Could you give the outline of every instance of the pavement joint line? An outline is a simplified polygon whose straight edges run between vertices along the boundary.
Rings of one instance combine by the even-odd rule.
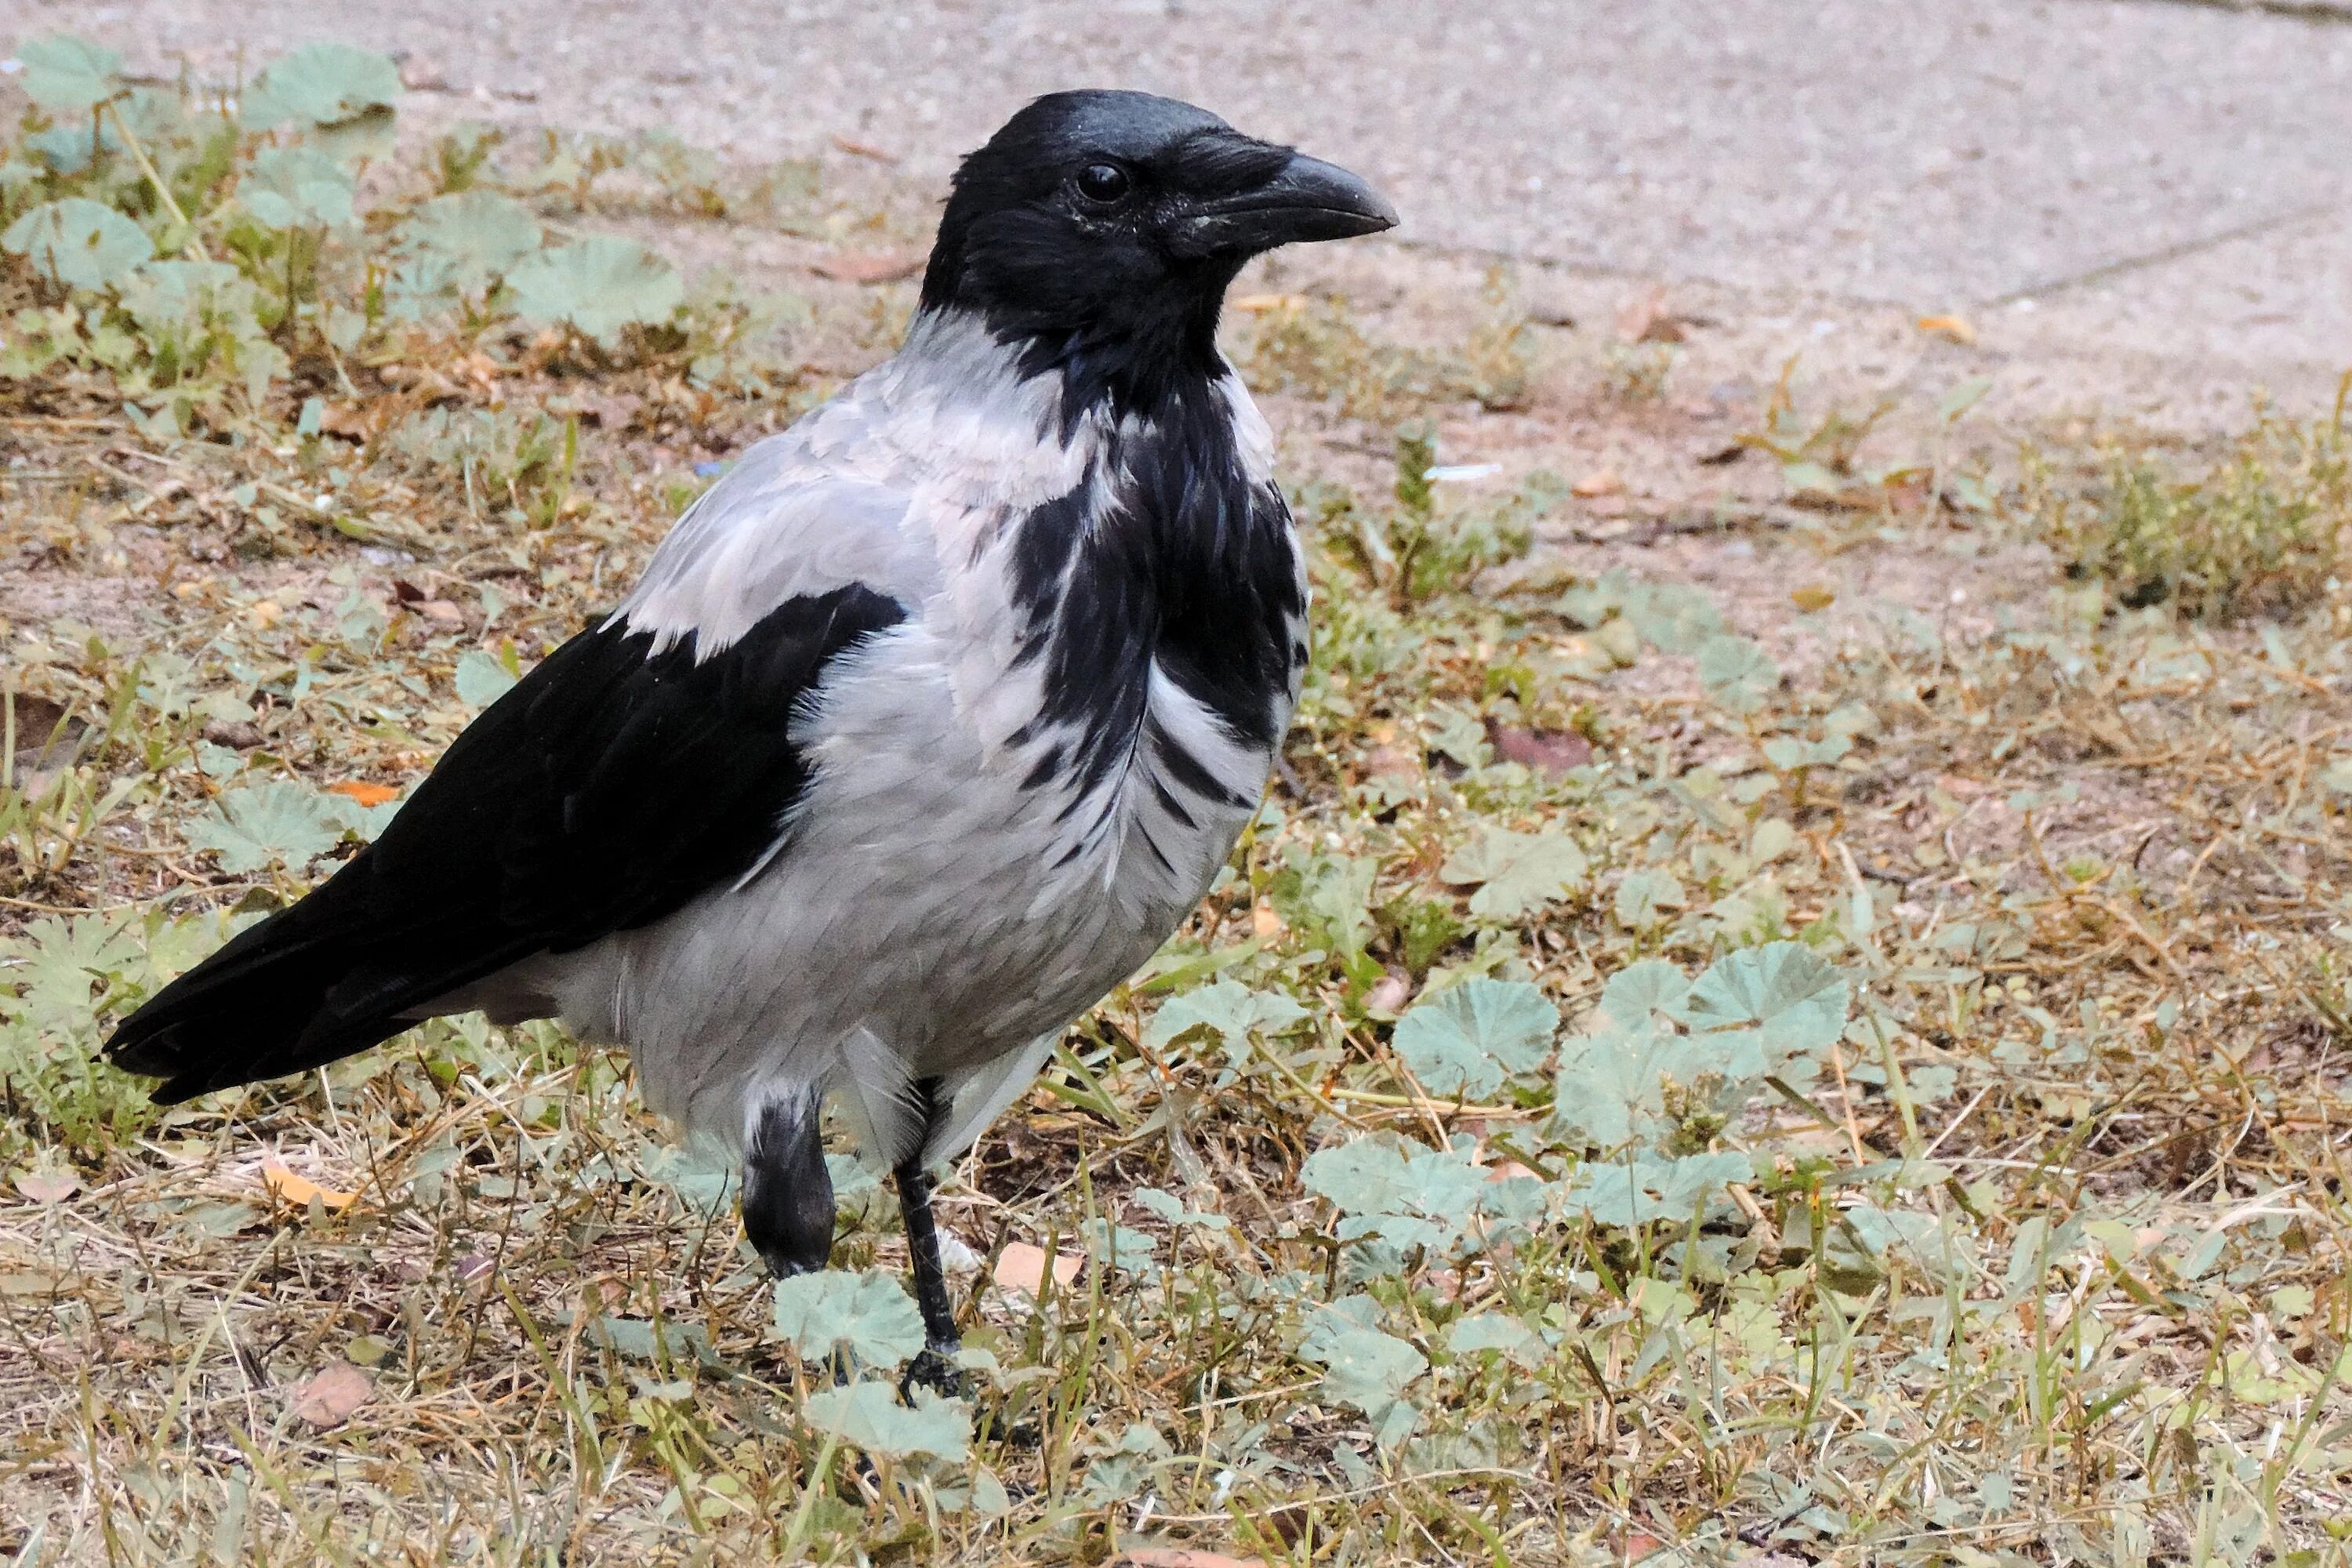
[[[2033,282],[1984,300],[1986,307],[1998,308],[2073,290],[2206,252],[2235,241],[2291,228],[2347,209],[2344,202],[2324,202],[2267,216],[2219,232],[2179,241],[2150,251],[2119,258],[2069,274],[2063,274]],[[2164,0],[2168,3],[2200,5],[2221,4],[2223,0]]]
[[[2287,19],[2325,26],[2352,25],[2352,0],[2140,0],[2144,4],[2163,4]]]

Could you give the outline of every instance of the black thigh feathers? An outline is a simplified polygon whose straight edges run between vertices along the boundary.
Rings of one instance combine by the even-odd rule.
[[[247,931],[157,994],[117,1029],[107,1048],[119,1066],[166,1079],[154,1094],[163,1102],[313,1067],[373,1045],[408,1026],[420,1007],[537,952],[567,951],[667,916],[701,893],[748,873],[774,845],[783,816],[806,786],[807,768],[790,726],[831,659],[905,618],[895,600],[857,585],[782,604],[736,643],[698,663],[691,637],[655,653],[653,637],[608,622],[560,647],[465,731],[380,837],[306,899]]]

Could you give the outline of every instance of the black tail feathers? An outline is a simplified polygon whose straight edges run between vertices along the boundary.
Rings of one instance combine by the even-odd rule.
[[[348,1028],[329,1027],[329,996],[359,957],[353,933],[341,930],[315,896],[241,932],[208,959],[165,986],[116,1028],[105,1049],[115,1066],[165,1080],[152,1092],[157,1103],[176,1103],[201,1093],[302,1070],[363,1047],[404,1026],[393,1022],[369,1037],[353,1040]]]
[[[156,1103],[176,1103],[205,1092],[308,1070],[375,1045],[415,1023],[419,1007],[495,966],[499,955],[450,935],[385,927],[365,896],[367,869],[356,861],[307,898],[242,932],[203,963],[166,985],[117,1027],[105,1048],[116,1067],[164,1080],[152,1092]]]

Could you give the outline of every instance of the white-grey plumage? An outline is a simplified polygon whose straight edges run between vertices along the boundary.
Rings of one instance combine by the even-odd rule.
[[[1254,809],[1273,760],[1270,746],[1241,738],[1151,662],[1145,712],[1231,794],[1169,810],[1175,788],[1140,734],[1099,782],[1066,773],[1024,784],[1076,724],[1039,724],[1045,668],[1023,657],[1027,627],[1011,581],[1017,526],[1037,506],[1087,485],[1089,514],[1117,510],[1123,479],[1105,459],[1154,434],[1140,417],[1087,412],[1063,437],[1058,377],[1031,374],[973,318],[944,313],[919,321],[902,352],[786,432],[761,443],[680,521],[614,619],[661,642],[691,637],[698,659],[718,655],[783,602],[860,583],[905,605],[907,618],[835,660],[795,722],[793,740],[814,761],[808,787],[754,868],[654,924],[527,963],[437,1005],[525,1017],[554,1007],[583,1038],[628,1046],[649,1105],[740,1148],[767,1101],[832,1090],[868,1151],[885,1163],[957,1153],[1023,1088],[1063,1026],[1150,956],[1203,895]],[[1271,492],[1271,436],[1244,388],[1229,374],[1217,382],[1251,486]],[[919,1151],[908,1148],[911,1083],[940,1078],[952,1107]],[[1277,734],[1297,696],[1294,679],[1273,708]],[[1304,563],[1283,534],[1303,605]]]
[[[378,839],[306,900],[247,930],[124,1022],[108,1048],[171,1100],[332,1060],[433,1016],[479,1008],[501,1022],[556,1016],[585,1039],[625,1047],[656,1110],[743,1152],[745,1231],[780,1273],[824,1266],[835,1217],[820,1126],[828,1098],[898,1184],[929,1348],[910,1375],[943,1384],[956,1340],[929,1205],[929,1163],[965,1147],[1032,1079],[1060,1030],[1151,954],[1200,900],[1258,803],[1307,662],[1304,565],[1273,473],[1270,433],[1213,342],[1222,294],[1248,256],[1279,244],[1372,232],[1395,221],[1381,199],[1343,170],[1241,135],[1202,110],[1133,93],[1071,93],[1032,103],[959,170],[907,341],[896,355],[742,460],[680,520],[619,608],[551,653],[462,734]]]

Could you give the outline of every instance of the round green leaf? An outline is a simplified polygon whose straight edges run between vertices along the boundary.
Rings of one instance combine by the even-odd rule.
[[[853,1275],[826,1270],[780,1280],[774,1290],[774,1321],[778,1332],[807,1360],[819,1360],[844,1347],[860,1360],[874,1364],[888,1364],[910,1358],[924,1347],[924,1328],[917,1307],[896,1279],[882,1274]]]
[[[1531,1370],[1543,1364],[1547,1348],[1539,1336],[1517,1318],[1500,1312],[1482,1312],[1457,1319],[1447,1333],[1446,1347],[1456,1357],[1494,1351]]]
[[[1456,885],[1482,884],[1469,901],[1472,913],[1499,922],[1510,922],[1581,887],[1589,876],[1588,859],[1575,840],[1559,833],[1525,834],[1490,827],[1476,840],[1454,853],[1440,870],[1441,879]]]
[[[1605,985],[1600,1004],[1600,1011],[1614,1026],[1627,1031],[1652,1026],[1662,1016],[1666,1022],[1680,1022],[1690,986],[1689,979],[1674,963],[1657,958],[1640,961],[1613,974]]]
[[[1384,1442],[1392,1427],[1396,1437],[1409,1435],[1418,1416],[1402,1398],[1402,1391],[1427,1370],[1427,1358],[1411,1343],[1373,1329],[1358,1327],[1333,1333],[1314,1348],[1327,1368],[1322,1391],[1328,1398],[1359,1408],[1381,1428]]]
[[[1708,637],[1697,649],[1697,672],[1706,696],[1719,707],[1732,713],[1749,713],[1758,710],[1780,682],[1780,671],[1759,645],[1744,637],[1723,635]]]
[[[1792,1060],[1822,1056],[1844,1029],[1851,992],[1845,978],[1810,948],[1795,942],[1778,942],[1726,954],[1709,966],[1692,987],[1685,1011],[1694,1030],[1709,1031],[1745,1027],[1755,1029],[1773,1071]]]
[[[17,257],[30,257],[35,270],[47,279],[79,289],[106,289],[155,253],[155,243],[146,237],[146,232],[114,209],[83,195],[69,195],[59,202],[46,202],[10,224],[0,243]]]
[[[1727,1184],[1754,1180],[1755,1171],[1747,1154],[1735,1151],[1723,1151],[1680,1157],[1664,1157],[1642,1152],[1622,1162],[1601,1161],[1580,1166],[1566,1194],[1566,1203],[1602,1224],[1623,1227],[1661,1220],[1687,1225],[1708,1205],[1718,1202]]]
[[[541,231],[538,221],[525,205],[497,192],[477,189],[436,197],[423,205],[409,220],[404,236],[408,247],[446,263],[452,281],[467,291],[478,290],[509,272],[541,247]]]
[[[1631,871],[1621,884],[1614,900],[1614,910],[1619,922],[1630,931],[1642,931],[1660,921],[1665,910],[1682,907],[1687,894],[1682,884],[1671,872],[1651,867]]]
[[[310,147],[268,149],[257,156],[238,186],[238,199],[257,222],[275,229],[347,226],[355,221],[352,179],[331,159]]]
[[[245,123],[257,130],[291,122],[306,126],[334,126],[396,105],[403,92],[397,67],[385,56],[341,43],[313,43],[274,61],[260,73],[247,93],[242,108]]]
[[[1247,1053],[1249,1036],[1254,1032],[1265,1037],[1280,1035],[1309,1016],[1304,1008],[1281,993],[1255,991],[1230,979],[1221,979],[1167,1001],[1147,1029],[1144,1042],[1154,1049],[1163,1047],[1199,1028],[1213,1032],[1231,1057],[1240,1058]]]
[[[1559,1023],[1558,1011],[1537,986],[1528,983],[1472,979],[1410,1009],[1397,1024],[1392,1042],[1417,1079],[1433,1093],[1475,1098],[1494,1093],[1508,1076],[1538,1068],[1548,1052]]]
[[[51,280],[70,287],[96,289],[115,285],[152,255],[152,244],[140,226],[104,205],[83,197],[69,197],[38,205],[24,214],[0,236],[0,247],[29,258],[37,270]]]
[[[517,266],[508,279],[519,313],[530,321],[567,325],[601,342],[613,342],[625,327],[663,322],[684,300],[684,281],[667,261],[638,243],[611,236],[593,236],[557,249],[540,252]]]
[[[1312,1152],[1302,1166],[1302,1179],[1308,1191],[1328,1199],[1346,1213],[1375,1212],[1405,1205],[1402,1191],[1406,1182],[1406,1163],[1401,1153],[1383,1140],[1361,1139]]]
[[[517,684],[517,678],[497,658],[487,652],[477,649],[468,651],[458,662],[454,674],[454,683],[460,700],[478,710],[487,708]]]
[[[186,837],[193,848],[215,852],[225,871],[243,875],[281,862],[298,873],[341,841],[346,827],[328,801],[307,785],[292,781],[281,780],[223,792],[187,828]]]
[[[953,1463],[967,1458],[971,1428],[969,1405],[926,1390],[916,1391],[912,1406],[902,1405],[892,1388],[878,1382],[824,1389],[809,1396],[802,1413],[816,1431],[831,1434],[864,1450],[898,1458],[925,1453]]]
[[[122,61],[119,53],[85,39],[60,32],[29,41],[18,47],[16,57],[24,68],[22,84],[29,99],[45,109],[59,111],[85,111],[112,97],[121,87],[117,76]]]

